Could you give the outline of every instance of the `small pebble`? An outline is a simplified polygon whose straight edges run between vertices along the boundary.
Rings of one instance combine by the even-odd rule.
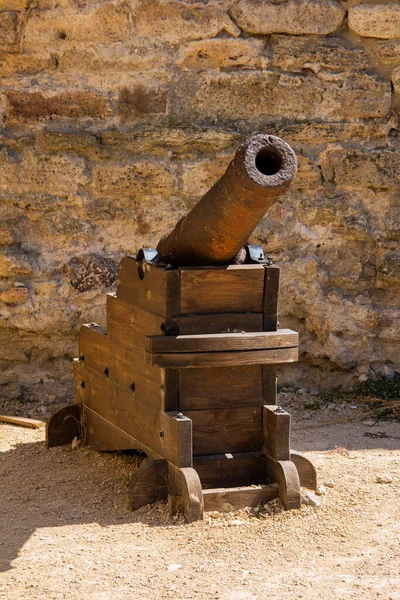
[[[321,506],[321,502],[318,498],[312,491],[308,490],[303,490],[302,494],[301,495],[301,502],[306,505],[311,506],[317,507]]]
[[[328,488],[333,488],[335,484],[334,483],[333,481],[325,481],[324,484],[325,487]]]
[[[326,487],[323,485],[319,485],[315,493],[318,495],[325,495],[327,492]]]
[[[377,476],[375,481],[377,482],[375,483],[387,484],[392,482],[393,480],[391,479],[393,478],[388,475],[385,474],[381,476]]]

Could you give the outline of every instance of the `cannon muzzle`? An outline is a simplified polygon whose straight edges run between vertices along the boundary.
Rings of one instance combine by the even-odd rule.
[[[257,134],[247,139],[241,144],[223,176],[201,199],[188,214],[181,219],[170,233],[160,240],[156,250],[162,260],[175,266],[220,265],[232,263],[269,207],[289,188],[296,172],[297,164],[295,153],[288,144],[276,136],[265,134]]]

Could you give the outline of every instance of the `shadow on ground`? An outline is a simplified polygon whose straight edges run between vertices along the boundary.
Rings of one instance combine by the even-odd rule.
[[[135,513],[129,513],[127,505],[127,486],[130,476],[138,466],[138,457],[108,453],[97,453],[87,448],[73,449],[69,446],[47,450],[43,441],[19,443],[11,449],[0,453],[0,473],[1,477],[0,500],[0,571],[11,569],[11,563],[18,555],[19,551],[36,529],[86,523],[97,523],[104,527],[137,521],[160,526],[160,520],[152,522],[150,509],[141,509]],[[391,422],[383,423],[371,427],[355,422],[293,431],[292,448],[302,451],[329,451],[341,446],[348,450],[395,449],[400,448],[400,424]],[[165,525],[176,523],[165,514]],[[27,431],[22,439],[33,439]],[[3,429],[0,434],[7,435],[7,431]],[[384,433],[376,438],[372,434]]]

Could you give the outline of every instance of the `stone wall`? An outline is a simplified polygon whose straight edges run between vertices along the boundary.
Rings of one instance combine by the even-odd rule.
[[[301,333],[301,364],[282,371],[282,382],[314,390],[350,384],[379,372],[391,375],[399,365],[399,193],[400,147],[397,125],[400,91],[400,5],[398,1],[274,0],[0,0],[1,129],[0,134],[0,386],[5,395],[25,398],[34,395],[60,402],[71,395],[71,358],[77,354],[76,338],[80,323],[105,321],[105,293],[113,289],[119,259],[145,245],[152,246],[225,170],[243,133],[261,131],[277,134],[292,144],[299,157],[299,171],[292,190],[270,210],[253,235],[282,268],[280,323]]]

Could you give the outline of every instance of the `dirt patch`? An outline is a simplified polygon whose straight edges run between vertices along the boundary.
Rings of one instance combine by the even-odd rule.
[[[165,504],[161,503],[130,513],[127,508],[127,484],[138,463],[138,457],[114,453],[97,453],[85,447],[45,449],[43,430],[29,430],[4,424],[0,424],[0,466],[2,477],[0,493],[0,598],[8,600],[32,599],[149,600],[163,599],[236,600],[350,598],[389,600],[400,600],[400,556],[399,552],[400,510],[398,491],[400,476],[400,424],[393,422],[375,422],[362,406],[308,410],[302,408],[298,397],[292,440],[292,448],[305,451],[317,467],[320,484],[327,484],[319,509],[305,505],[298,511],[282,512],[278,506],[263,518],[254,510],[223,514],[207,514],[203,522],[186,524],[181,517],[170,518]],[[385,474],[389,483],[376,483]]]

